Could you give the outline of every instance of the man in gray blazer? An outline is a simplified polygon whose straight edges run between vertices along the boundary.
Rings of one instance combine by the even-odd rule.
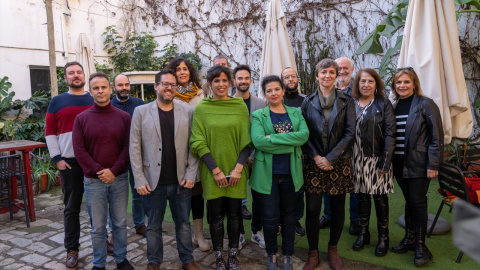
[[[199,164],[198,160],[191,155],[188,144],[191,131],[193,112],[189,106],[175,100],[177,78],[174,71],[168,70],[162,70],[155,77],[155,89],[157,96],[156,101],[136,108],[133,115],[130,133],[130,158],[135,180],[135,188],[139,194],[145,196],[145,201],[150,209],[147,230],[147,249],[148,269],[159,269],[163,259],[162,224],[164,217],[166,206],[168,200],[175,225],[177,245],[179,257],[183,264],[182,269],[201,269],[194,261],[193,248],[189,218],[191,206],[191,189],[194,185]]]
[[[248,109],[251,121],[252,117],[253,112],[266,106],[266,101],[263,99],[251,94],[249,90],[251,83],[252,85],[251,70],[248,65],[238,65],[233,72],[233,79],[236,90],[235,97],[242,97]],[[256,193],[252,188],[252,213],[249,212],[246,206],[246,198],[242,200],[242,219],[251,219],[252,221],[251,227],[252,233],[251,241],[258,244],[261,248],[265,248],[265,244],[264,237],[261,231],[261,218],[258,200],[256,197]],[[241,231],[239,243],[239,249],[241,249],[243,244],[245,241],[244,235],[245,233],[243,224],[243,220],[241,223]],[[250,169],[253,162],[253,151],[247,163]]]

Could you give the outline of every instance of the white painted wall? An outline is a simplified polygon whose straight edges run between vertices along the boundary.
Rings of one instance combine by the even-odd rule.
[[[12,84],[12,89],[16,94],[15,99],[24,99],[31,96],[30,81],[30,66],[49,66],[48,47],[48,39],[45,4],[43,0],[0,0],[0,77],[7,76]],[[123,14],[118,7],[108,5],[103,1],[85,0],[53,0],[53,14],[55,34],[56,64],[59,68],[67,62],[75,60],[75,45],[80,33],[86,33],[90,40],[91,46],[94,50],[94,58],[100,63],[104,63],[109,55],[103,50],[103,39],[101,35],[107,25],[120,24],[118,28],[123,28]],[[109,3],[116,3],[120,1],[110,0]],[[67,42],[64,50],[64,40]],[[67,1],[71,9],[67,8]]]

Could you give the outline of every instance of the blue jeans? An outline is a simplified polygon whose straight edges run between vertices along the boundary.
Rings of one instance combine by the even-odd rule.
[[[170,185],[159,185],[149,194],[144,198],[150,210],[147,228],[147,258],[149,263],[161,264],[163,260],[163,252],[162,225],[168,200],[170,208],[175,225],[176,238],[179,257],[183,264],[188,264],[194,260],[193,254],[193,247],[189,217],[191,208],[191,204],[192,190],[187,188],[182,187],[178,184]]]
[[[295,189],[291,175],[272,175],[272,186],[270,194],[257,193],[260,202],[260,206],[262,213],[262,223],[264,231],[264,235],[266,244],[266,251],[268,255],[276,254],[278,249],[277,242],[277,235],[279,223],[281,219],[282,228],[281,232],[282,236],[282,249],[283,255],[292,255],[294,250],[295,227],[296,219],[296,202],[298,194]]]
[[[107,233],[106,228],[108,214],[112,220],[113,234],[115,240],[114,249],[114,259],[116,263],[120,263],[126,258],[127,248],[127,224],[126,219],[127,215],[128,195],[128,184],[127,173],[117,176],[114,182],[107,184],[98,179],[84,177],[84,186],[87,209],[92,222],[92,227],[91,234],[93,253],[93,264],[98,267],[105,267],[107,255],[106,242]]]
[[[358,222],[359,211],[358,208],[358,194],[356,193],[350,193],[350,221],[353,222]],[[324,206],[324,214],[323,214],[327,220],[331,220],[330,196],[330,194],[323,193],[325,194],[323,194]]]
[[[128,170],[130,187],[132,195],[132,216],[134,224],[135,229],[136,228],[144,224],[145,224],[145,216],[148,216],[148,206],[145,202],[143,196],[139,194],[138,193],[135,188],[135,185],[133,172],[130,166]]]

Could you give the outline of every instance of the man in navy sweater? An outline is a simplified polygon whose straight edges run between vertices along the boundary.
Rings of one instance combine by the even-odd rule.
[[[117,74],[113,79],[113,87],[115,91],[116,95],[111,101],[113,106],[122,110],[128,113],[132,118],[135,107],[145,104],[143,100],[130,95],[130,82],[127,76],[121,74]],[[135,185],[134,176],[131,168],[129,165],[128,170],[128,174],[131,192],[132,192],[132,216],[136,233],[141,235],[145,237],[146,233],[145,216],[148,215],[148,211],[147,206],[144,202],[142,196],[138,194],[138,193],[134,187]]]
[[[110,99],[112,90],[109,84],[108,76],[100,72],[91,75],[89,79],[90,93],[94,100],[94,105],[77,116],[74,123],[72,135],[74,153],[84,173],[84,187],[87,210],[90,216],[92,227],[91,234],[93,254],[93,269],[105,269],[107,253],[106,242],[107,231],[106,233],[107,218],[110,213],[115,241],[114,250],[114,259],[119,270],[135,270],[126,258],[127,248],[127,234],[126,223],[128,196],[128,181],[127,168],[129,164],[128,151],[129,146],[130,116],[125,112],[112,106]]]
[[[64,241],[64,245],[67,250],[66,263],[66,267],[73,268],[77,266],[78,260],[80,229],[80,211],[84,192],[83,179],[83,171],[75,157],[72,142],[72,130],[75,118],[78,114],[91,107],[94,102],[90,94],[84,90],[85,80],[85,76],[82,65],[77,62],[67,62],[64,68],[65,79],[69,87],[68,92],[55,96],[51,101],[48,107],[46,116],[45,137],[49,152],[52,158],[60,172],[64,205],[64,228],[65,234]]]

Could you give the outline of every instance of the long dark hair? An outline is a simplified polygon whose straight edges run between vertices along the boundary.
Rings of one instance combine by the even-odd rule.
[[[167,65],[166,69],[170,69],[176,72],[177,67],[178,67],[183,61],[189,70],[190,75],[189,82],[193,82],[197,87],[200,87],[200,82],[198,76],[198,74],[192,63],[186,59],[181,57],[177,57],[177,58],[172,59],[168,65]]]

